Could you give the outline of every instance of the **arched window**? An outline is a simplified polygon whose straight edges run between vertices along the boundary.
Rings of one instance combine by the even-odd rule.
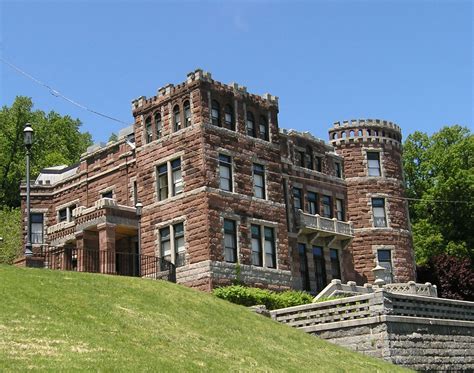
[[[366,131],[367,136],[371,136],[371,131],[372,130],[368,129]]]
[[[268,122],[266,117],[262,115],[261,117],[260,115],[259,126],[259,138],[268,141],[269,137],[268,136]]]
[[[378,136],[378,130],[374,130],[374,136]]]
[[[174,109],[173,107],[173,112],[174,130],[175,132],[180,130],[181,128],[181,122],[180,109],[178,105],[175,105]]]
[[[343,139],[346,138],[346,132],[345,131],[343,132],[342,133],[341,139],[342,137]]]
[[[358,136],[363,136],[363,132],[360,128],[358,131]]]
[[[354,130],[351,130],[349,134],[349,138],[350,136],[351,138],[354,137],[355,133],[354,134]]]
[[[224,127],[231,130],[235,130],[234,117],[233,113],[233,109],[230,105],[226,105],[224,109]]]
[[[156,138],[159,139],[162,137],[162,125],[161,114],[157,112],[154,117],[155,123]]]
[[[190,103],[187,99],[184,103],[183,108],[184,106],[184,113],[185,127],[187,127],[191,125],[191,112]]]
[[[145,141],[147,144],[151,142],[153,140],[152,127],[151,116],[150,116],[146,118],[145,123]]]
[[[253,115],[251,112],[247,112],[247,120],[246,127],[247,135],[254,137],[256,137],[255,124],[255,120]]]
[[[220,126],[220,105],[216,100],[212,100],[211,111],[211,116],[212,124],[218,126]]]
[[[332,138],[333,139],[337,139],[337,133],[333,133]]]

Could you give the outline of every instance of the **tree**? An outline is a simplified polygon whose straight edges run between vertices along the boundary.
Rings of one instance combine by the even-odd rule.
[[[11,264],[15,258],[19,255],[22,249],[21,226],[21,216],[20,209],[0,208],[0,236],[3,240],[0,240],[0,263]]]
[[[118,141],[118,137],[116,133],[112,133],[109,138],[108,141],[109,142],[114,142]]]
[[[474,240],[473,231],[474,222],[472,213],[474,190],[474,137],[468,128],[456,125],[444,128],[430,136],[418,131],[408,136],[405,142],[403,159],[408,197],[419,199],[410,203],[410,214],[413,230],[416,259],[418,264],[426,264],[433,257],[444,253],[460,257],[468,257],[473,258],[473,250]]]
[[[90,133],[81,133],[79,130],[81,122],[68,116],[62,116],[53,111],[46,113],[39,110],[33,111],[33,104],[30,98],[18,96],[11,107],[4,106],[0,112],[0,206],[16,207],[20,206],[20,192],[19,188],[20,182],[25,176],[25,150],[23,144],[23,131],[25,123],[31,123],[35,131],[32,149],[32,162],[31,173],[32,177],[37,176],[41,170],[46,167],[63,164],[69,165],[79,161],[81,155],[92,142]]]

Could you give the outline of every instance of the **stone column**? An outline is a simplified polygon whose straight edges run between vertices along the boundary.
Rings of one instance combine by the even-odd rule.
[[[85,258],[84,231],[80,231],[75,233],[76,242],[77,258],[77,271],[81,272],[85,272],[86,268]]]
[[[100,273],[116,274],[116,269],[115,256],[116,248],[115,225],[108,223],[103,223],[96,226],[99,233],[99,251],[100,269]]]

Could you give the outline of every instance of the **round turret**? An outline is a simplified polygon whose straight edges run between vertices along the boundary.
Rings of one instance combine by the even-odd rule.
[[[407,201],[404,197],[404,188],[402,162],[401,131],[400,127],[394,123],[382,120],[367,119],[336,122],[329,132],[330,141],[338,153],[344,157],[344,172],[347,184],[348,219],[354,223],[355,236],[347,252],[348,258],[347,262],[352,262],[354,267],[353,280],[362,283],[374,280],[372,269],[378,265],[386,267],[386,282],[404,282],[415,279],[414,255],[409,221]]]

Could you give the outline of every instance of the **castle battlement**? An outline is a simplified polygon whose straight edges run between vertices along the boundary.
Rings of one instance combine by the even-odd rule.
[[[261,95],[254,94],[247,92],[247,87],[234,82],[228,84],[212,79],[212,74],[201,69],[196,69],[195,71],[188,73],[186,81],[176,85],[170,84],[166,84],[165,86],[158,88],[156,95],[148,98],[145,96],[141,96],[133,100],[132,101],[132,112],[145,106],[157,103],[183,91],[197,82],[206,82],[218,88],[233,94],[249,98],[259,103],[264,103],[268,105],[274,105],[278,106],[278,97],[269,93],[265,93]]]

